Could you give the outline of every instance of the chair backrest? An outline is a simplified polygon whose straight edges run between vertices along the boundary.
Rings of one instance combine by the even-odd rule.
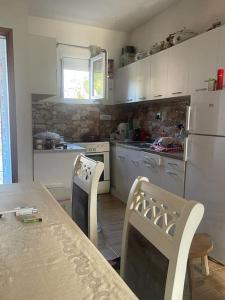
[[[75,160],[72,178],[72,217],[75,222],[90,239],[93,244],[97,246],[97,192],[99,180],[104,168],[104,164],[101,162],[95,161],[89,158],[82,154],[79,154]]]
[[[168,192],[150,183],[147,178],[139,177],[135,181],[130,192],[127,205],[123,233],[121,261],[121,276],[130,287],[139,299],[170,300],[182,300],[183,294],[187,263],[190,246],[195,232],[204,214],[204,206],[194,201],[189,201]]]

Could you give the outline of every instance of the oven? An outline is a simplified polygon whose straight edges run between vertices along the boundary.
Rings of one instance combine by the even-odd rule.
[[[86,150],[85,155],[90,158],[94,160],[103,162],[104,164],[104,170],[100,178],[99,184],[98,187],[98,194],[100,194],[109,193],[110,189],[110,147],[109,142],[89,142],[85,143],[78,143],[78,145],[84,147]]]

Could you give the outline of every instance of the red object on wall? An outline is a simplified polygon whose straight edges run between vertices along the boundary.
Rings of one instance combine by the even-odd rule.
[[[224,69],[218,69],[217,74],[217,79],[216,90],[221,90],[223,89],[224,75]]]

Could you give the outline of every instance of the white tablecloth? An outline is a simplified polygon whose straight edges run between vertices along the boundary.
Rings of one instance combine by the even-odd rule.
[[[123,300],[128,299],[137,299],[128,287],[76,225],[66,214],[56,201],[52,197],[40,184],[31,184],[25,185],[17,184],[0,186],[0,210],[5,210],[12,209],[19,206],[33,206],[37,207],[43,220],[43,223],[25,224],[15,218],[14,214],[6,215],[5,218],[0,219],[0,299],[30,300],[37,299],[45,300],[94,299],[119,299]]]

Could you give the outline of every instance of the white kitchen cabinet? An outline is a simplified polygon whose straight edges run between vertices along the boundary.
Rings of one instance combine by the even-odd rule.
[[[115,79],[116,97],[115,102],[118,103],[133,102],[135,99],[135,76],[136,68],[135,64],[131,64],[119,69],[118,70],[115,77]]]
[[[135,101],[141,101],[150,100],[150,92],[149,94],[150,86],[150,60],[149,58],[145,58],[145,59],[137,61],[135,64],[136,64],[135,86]]]
[[[125,147],[117,145],[115,146],[111,146],[110,153],[111,151],[111,190],[112,194],[113,194],[124,202],[127,202],[130,190],[133,184],[135,179],[139,176],[143,176],[142,171],[142,162],[140,154],[140,151],[131,149],[123,148]]]
[[[151,89],[151,99],[154,100],[165,98],[167,95],[168,72],[168,52],[169,51],[165,50],[163,51],[158,53],[151,56],[150,62],[151,68],[151,74],[150,79],[151,85],[150,83]]]
[[[123,147],[117,147],[116,145],[116,172],[115,177],[116,175],[115,181],[116,189],[116,196],[124,202],[126,203],[128,199],[129,191],[129,187],[128,170],[128,166],[127,149]]]
[[[221,26],[218,30],[219,37],[218,56],[218,68],[222,68],[225,69],[225,50],[224,52],[225,44],[225,26]]]
[[[168,97],[171,97],[182,96],[190,94],[188,87],[189,74],[190,64],[189,62],[190,60],[189,54],[191,45],[190,45],[189,41],[187,41],[183,43],[170,48],[169,47],[168,53],[169,51],[168,58]]]
[[[66,151],[47,151],[43,150],[43,151],[34,150],[34,180],[38,181],[47,186],[50,191],[57,200],[65,200],[70,199],[71,191],[71,182],[73,166],[74,161],[77,156],[80,152]],[[85,152],[85,150],[81,148],[81,152]]]
[[[207,82],[209,78],[216,78],[216,75],[218,67],[218,55],[219,33],[219,29],[214,29],[214,30],[207,32],[189,40],[188,42],[190,51],[189,53],[190,65],[190,73],[189,88],[191,93],[201,91],[207,90],[208,86],[208,82]]]
[[[184,190],[185,170],[185,162],[173,159],[163,157],[162,159],[161,174],[161,187],[166,190],[179,196],[183,197],[184,195]]]
[[[111,147],[111,169],[111,193],[124,202],[127,202],[130,190],[133,184],[135,179],[139,176],[147,177],[150,181],[152,183],[168,191],[183,197],[184,195],[185,162],[180,160],[165,157],[155,154],[128,148],[118,145]]]
[[[150,153],[145,152],[141,152],[141,160],[142,158],[141,168],[142,170],[141,175],[148,178],[150,181],[152,183],[159,186],[161,185],[161,166],[160,168],[161,162],[161,157],[158,155]]]
[[[115,88],[115,92],[114,103],[122,103],[125,98],[126,93],[127,85],[128,84],[126,76],[126,72],[125,68],[122,68],[118,69],[115,75],[115,85],[114,83]]]
[[[136,64],[134,63],[125,67],[127,73],[126,76],[128,82],[127,87],[125,99],[125,102],[134,102],[135,100],[135,96],[136,78]]]
[[[141,153],[139,150],[127,149],[128,168],[127,171],[127,178],[129,187],[129,191],[130,190],[135,180],[138,176],[143,176],[142,169],[142,160]]]
[[[34,35],[29,35],[29,65],[30,81],[31,93],[35,94],[56,95],[57,89],[57,81],[56,76],[57,64],[56,43],[56,39],[52,38]]]
[[[116,145],[111,145],[110,148],[110,180],[111,188],[114,189],[116,188],[117,178],[117,164],[116,149]]]

